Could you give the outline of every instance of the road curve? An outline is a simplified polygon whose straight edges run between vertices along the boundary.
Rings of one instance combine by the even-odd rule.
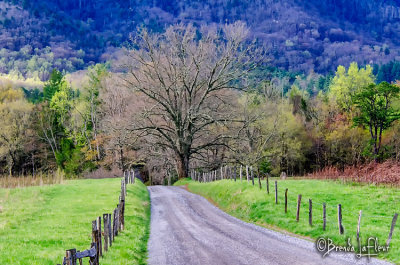
[[[241,264],[262,265],[285,265],[338,264],[342,265],[349,264],[391,264],[380,260],[356,259],[354,254],[331,254],[326,258],[322,258],[315,248],[315,243],[286,235],[241,221],[223,212],[202,197],[191,193],[179,187],[153,186],[148,188],[150,193],[151,205],[151,229],[148,247],[149,253],[148,265],[237,265]]]

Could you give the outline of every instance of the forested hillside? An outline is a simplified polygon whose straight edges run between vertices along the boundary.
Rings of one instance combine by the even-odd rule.
[[[396,1],[370,0],[312,0],[308,1],[292,0],[236,1],[238,0],[201,1],[129,0],[71,0],[67,1],[29,0],[10,0],[0,2],[0,72],[20,77],[47,80],[53,68],[70,72],[81,69],[90,64],[104,61],[112,57],[116,47],[120,47],[129,37],[131,33],[135,34],[137,26],[144,25],[156,32],[162,31],[168,25],[180,22],[192,22],[195,26],[229,23],[240,19],[247,23],[253,36],[257,38],[259,44],[267,47],[271,65],[292,71],[300,71],[308,73],[311,69],[318,73],[326,73],[334,71],[338,65],[349,65],[353,60],[362,65],[387,63],[393,60],[400,60],[400,4]]]
[[[398,79],[400,64],[394,62],[375,68],[367,63],[365,67],[354,62],[348,67],[339,65],[333,75],[324,75],[311,71],[307,74],[298,74],[265,66],[264,52],[252,39],[251,30],[242,22],[221,25],[215,29],[208,27],[198,28],[190,24],[180,24],[169,27],[159,34],[142,28],[125,53],[113,62],[91,66],[84,71],[66,74],[54,68],[42,89],[27,89],[10,81],[0,81],[0,116],[3,121],[0,131],[0,174],[21,175],[60,170],[70,177],[88,174],[106,169],[126,170],[133,165],[146,165],[153,180],[161,183],[168,174],[183,177],[188,176],[189,167],[198,167],[205,164],[214,170],[224,163],[242,163],[256,167],[262,172],[278,175],[283,171],[290,175],[303,174],[330,167],[340,168],[390,160],[400,161],[400,143],[398,139],[400,128],[400,82],[383,82],[387,79]],[[118,65],[120,71],[115,71],[112,65]]]

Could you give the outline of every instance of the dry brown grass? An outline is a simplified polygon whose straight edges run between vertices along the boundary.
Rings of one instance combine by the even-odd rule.
[[[353,182],[373,184],[382,184],[394,186],[400,186],[400,163],[396,161],[389,160],[382,163],[370,162],[370,163],[358,166],[351,166],[347,167],[343,170],[339,170],[338,168],[334,167],[327,167],[319,171],[307,175],[306,177],[314,179],[323,179],[340,180],[348,182]]]
[[[123,175],[123,171],[118,168],[115,167],[110,170],[108,170],[102,167],[99,168],[91,172],[88,172],[84,174],[84,178],[93,179],[97,179],[121,177]]]
[[[50,174],[44,174],[40,173],[35,176],[28,175],[30,176],[0,176],[0,187],[3,188],[15,188],[33,186],[39,186],[57,184],[62,184],[64,181],[64,176],[61,172],[57,171],[57,172]]]

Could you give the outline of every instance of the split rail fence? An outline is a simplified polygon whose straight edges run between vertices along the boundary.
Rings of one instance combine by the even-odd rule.
[[[243,181],[243,177],[254,186],[255,184],[255,173],[252,166],[236,166],[238,165],[230,166],[226,165],[216,170],[205,172],[201,169],[190,169],[190,176],[192,180],[205,183],[219,180],[228,179],[236,182],[238,180]],[[326,211],[327,207],[333,207],[337,208],[337,225],[339,234],[344,234],[344,229],[342,217],[342,207],[341,203],[336,206],[330,206],[325,203],[322,204],[314,202],[314,206],[316,204],[322,206],[322,227],[325,232],[327,225],[327,216]],[[362,215],[362,210],[360,210],[358,214],[358,222],[356,236],[357,234],[357,240],[359,240],[361,225],[361,221],[362,217],[367,218],[392,218],[391,226],[388,237],[386,241],[386,246],[389,246],[391,241],[398,217],[398,213],[395,213],[393,217],[380,216]],[[313,203],[312,199],[308,199],[308,221],[310,226],[313,226],[313,208]],[[299,222],[300,218],[302,194],[298,194],[296,206],[296,221]],[[286,214],[288,210],[288,190],[286,187],[285,192],[284,210]],[[275,200],[275,204],[278,204],[278,182],[274,180]],[[265,178],[267,194],[270,194],[270,188],[269,177],[267,174]],[[258,183],[259,188],[262,189],[262,184],[260,175],[257,169]]]
[[[89,265],[100,265],[100,257],[109,250],[118,234],[120,232],[125,229],[125,216],[126,188],[127,184],[135,184],[135,175],[134,171],[125,171],[121,181],[121,192],[119,198],[119,202],[113,212],[113,214],[109,213],[104,213],[102,217],[100,216],[93,220],[91,225],[92,229],[92,241],[89,249],[82,251],[77,251],[75,248],[66,250],[66,254],[61,265],[78,265],[76,264],[82,265],[83,263],[82,259],[89,258]],[[102,227],[102,222],[103,224],[103,230]]]

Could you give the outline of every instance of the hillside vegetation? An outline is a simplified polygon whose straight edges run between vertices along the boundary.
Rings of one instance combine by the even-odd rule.
[[[100,62],[113,57],[116,47],[123,45],[131,33],[136,34],[136,27],[144,25],[154,31],[161,32],[167,26],[181,22],[192,23],[197,26],[230,23],[239,20],[247,23],[253,36],[257,38],[260,45],[267,47],[271,65],[293,71],[307,72],[311,70],[321,73],[333,72],[339,64],[348,66],[353,60],[363,65],[370,63],[386,63],[392,60],[399,60],[400,4],[396,1],[370,0],[356,0],[344,1],[340,0],[308,1],[288,0],[246,1],[226,0],[210,1],[168,1],[78,0],[61,1],[35,0],[9,0],[0,2],[0,68],[0,72],[46,80],[53,67],[59,70],[74,71],[94,62]]]

